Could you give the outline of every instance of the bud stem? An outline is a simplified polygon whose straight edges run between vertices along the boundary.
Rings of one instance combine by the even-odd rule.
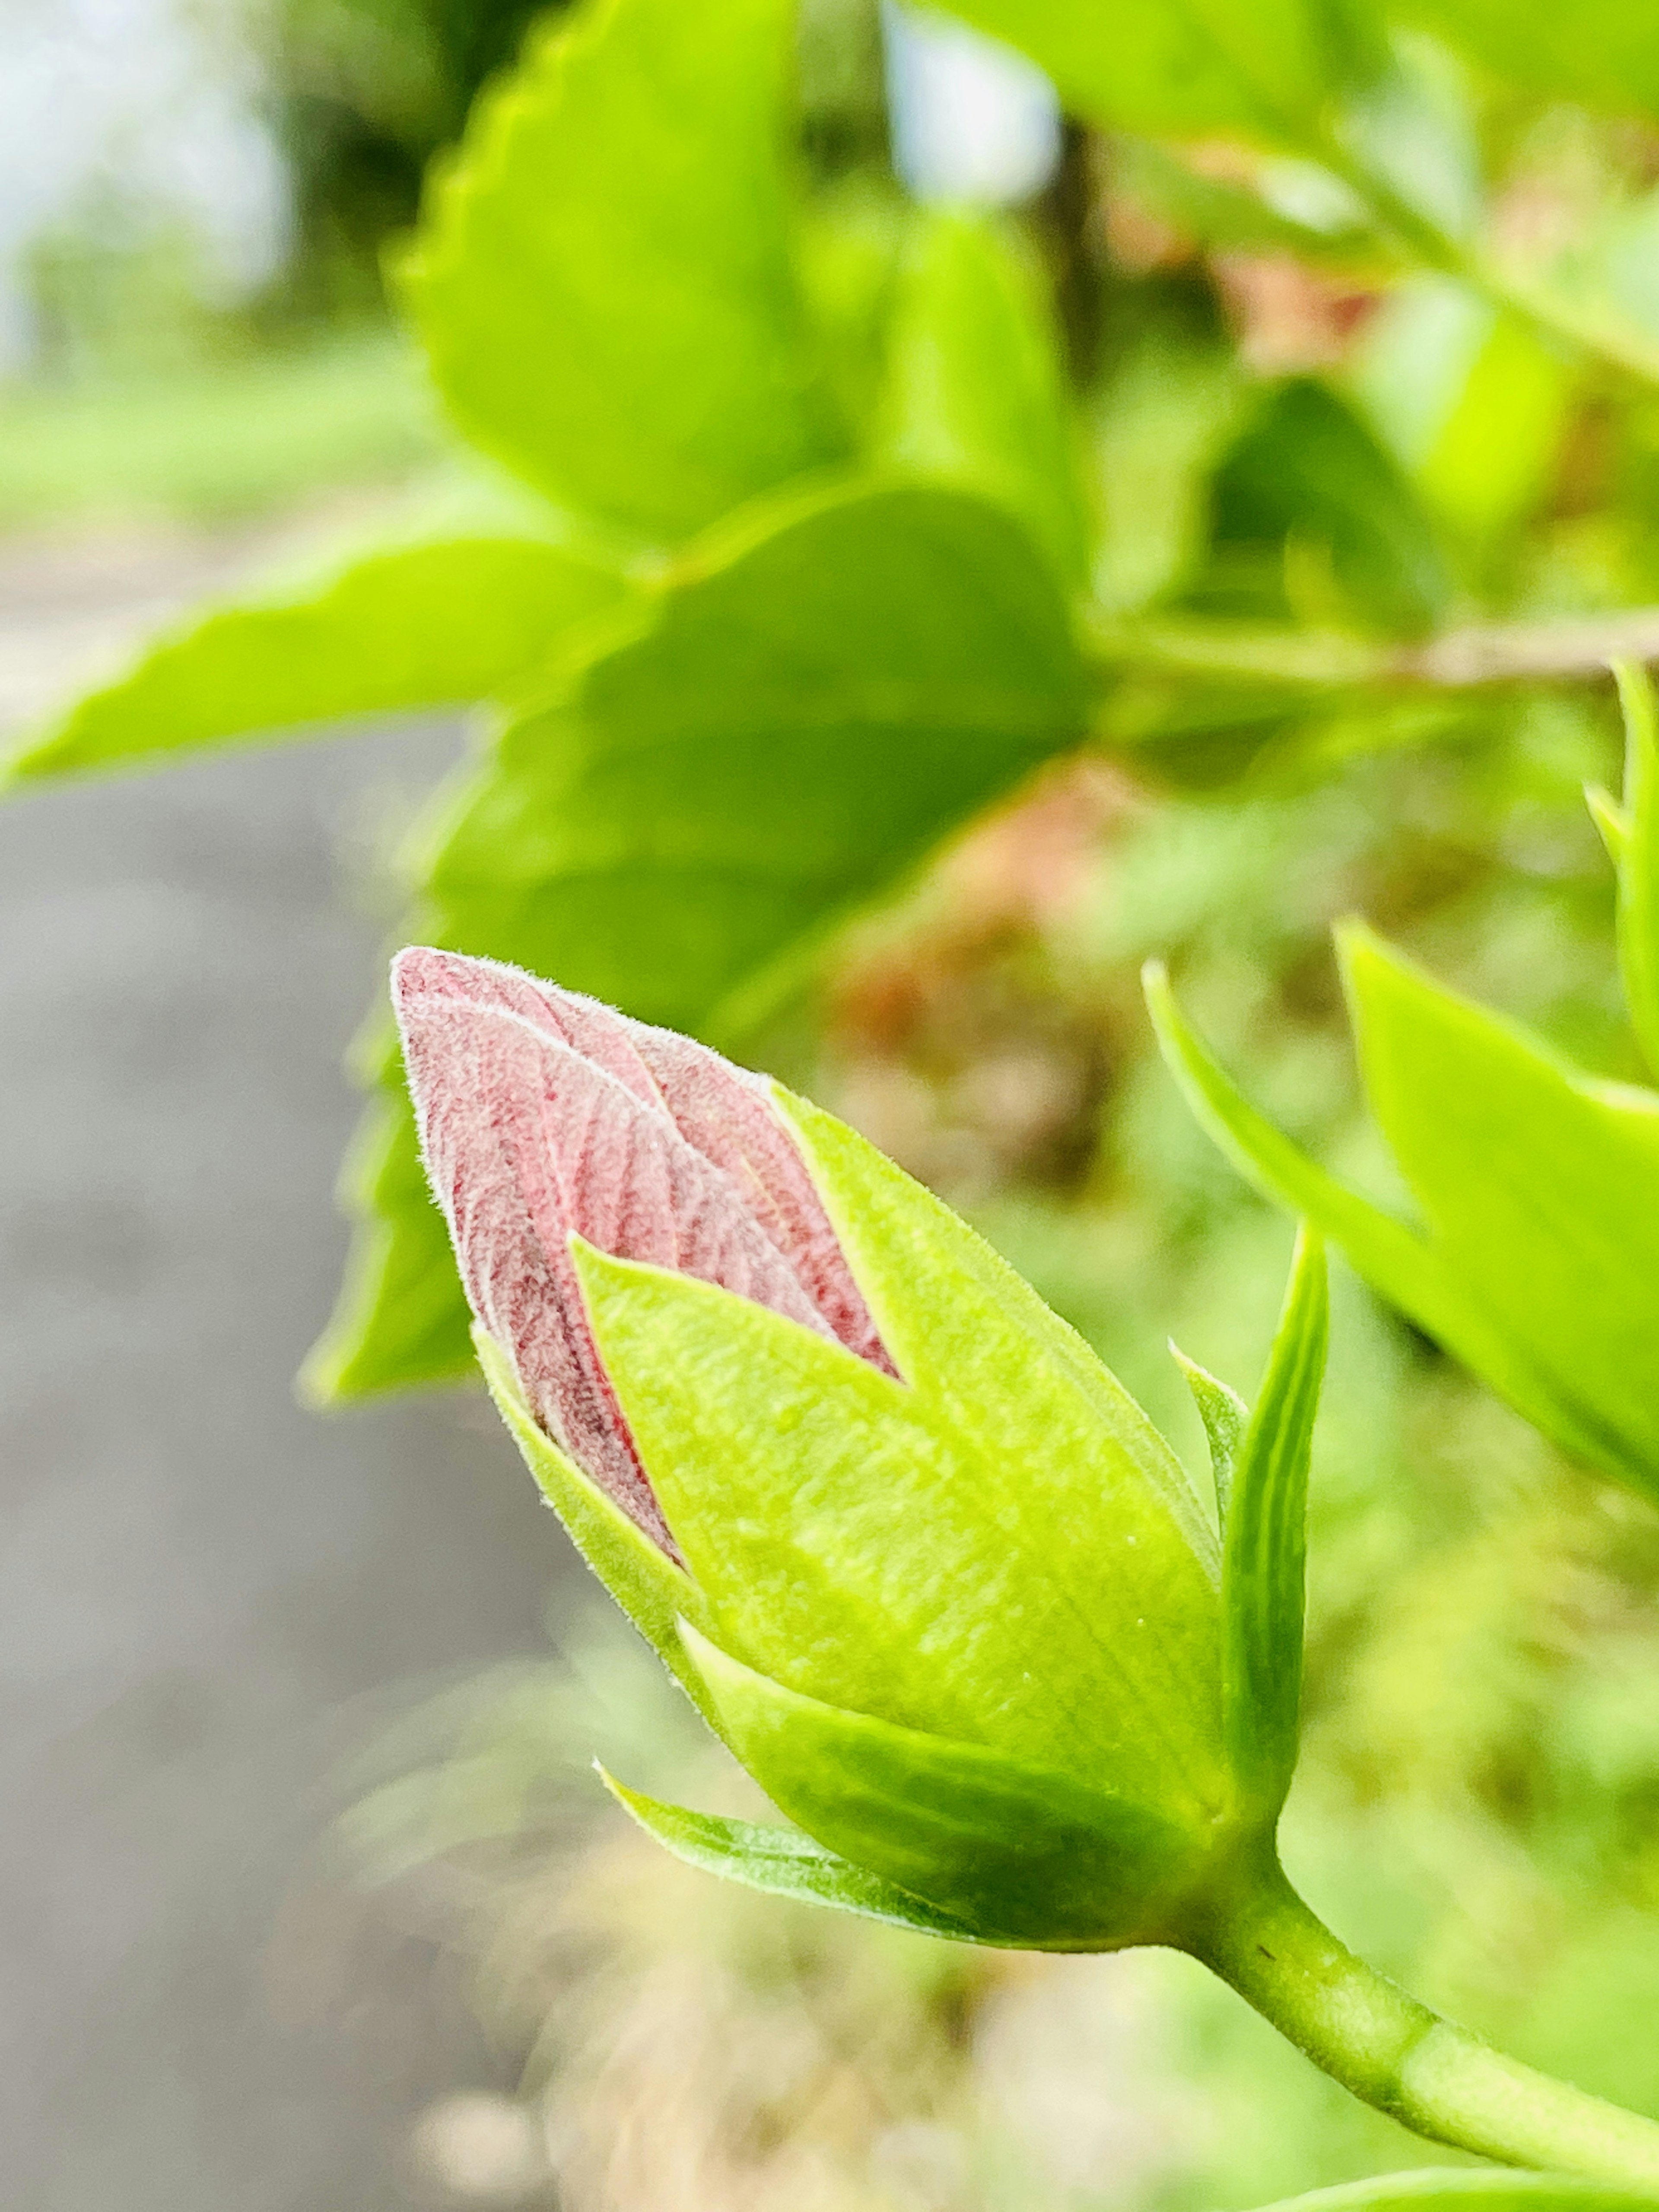
[[[1659,2125],[1529,2068],[1435,2014],[1350,1953],[1306,1906],[1271,1856],[1185,1943],[1188,1948],[1327,2073],[1358,2097],[1421,2136],[1508,2165],[1559,2170],[1650,2191],[1659,2191]]]

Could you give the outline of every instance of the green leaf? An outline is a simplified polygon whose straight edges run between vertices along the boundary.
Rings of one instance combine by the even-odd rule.
[[[500,693],[549,663],[572,629],[617,600],[626,586],[615,572],[537,538],[462,536],[373,553],[288,596],[213,608],[149,646],[128,674],[85,697],[8,763],[4,781],[20,781],[112,767],[228,740],[318,728],[347,716],[477,700]]]
[[[446,1223],[433,1199],[422,1159],[417,1130],[398,1060],[384,1070],[349,1148],[340,1179],[339,1204],[356,1225],[344,1280],[328,1323],[301,1368],[300,1394],[314,1407],[327,1407],[396,1388],[459,1380],[475,1370],[472,1319],[459,1281]]]
[[[1094,1355],[947,1209],[830,1117],[784,1100],[902,1383],[769,1311],[702,1284],[580,1249],[579,1267],[603,1356],[669,1526],[709,1607],[722,1647],[787,1687],[839,1707],[1088,1777],[1166,1810],[1208,1819],[1223,1799],[1214,1540],[1171,1454]]]
[[[897,1726],[804,1696],[756,1673],[688,1627],[685,1641],[708,1686],[735,1753],[781,1809],[830,1848],[963,1922],[982,1941],[1029,1948],[1094,1950],[1169,1934],[1173,1904],[1192,1882],[1204,1839],[1152,1811],[1065,1773],[1027,1765],[992,1749]]]
[[[1262,2212],[1643,2212],[1652,2206],[1652,2197],[1565,2174],[1516,2171],[1510,2168],[1443,2169],[1429,2167],[1370,2178],[1314,2191],[1262,2209]]]
[[[1248,1178],[1325,1231],[1369,1282],[1570,1453],[1643,1491],[1659,1488],[1659,1408],[1643,1388],[1659,1312],[1659,1099],[1590,1081],[1563,1068],[1522,1034],[1436,988],[1362,932],[1350,928],[1342,938],[1371,1104],[1431,1221],[1426,1237],[1370,1204],[1312,1162],[1243,1099],[1184,1023],[1157,963],[1148,969],[1147,994],[1165,1056],[1197,1117]]]
[[[1401,284],[1389,296],[1364,336],[1348,380],[1355,398],[1431,512],[1447,526],[1478,542],[1487,542],[1526,518],[1549,489],[1575,387],[1572,367],[1518,317],[1501,312],[1451,278],[1425,274]]]
[[[1167,145],[1126,137],[1113,150],[1114,176],[1122,191],[1176,230],[1212,247],[1255,252],[1287,252],[1348,271],[1376,272],[1391,268],[1395,256],[1370,224],[1364,204],[1334,176],[1305,162],[1269,163],[1248,184],[1203,173]]]
[[[1650,1069],[1659,1077],[1659,726],[1652,684],[1644,669],[1633,663],[1620,663],[1615,668],[1626,729],[1625,779],[1615,859],[1619,884],[1619,948],[1625,994],[1631,1018]]]
[[[1462,1299],[1486,1316],[1544,1380],[1556,1402],[1597,1443],[1596,1462],[1650,1489],[1659,1488],[1659,1403],[1650,1386],[1653,1346],[1659,1339],[1659,1096],[1595,1082],[1557,1061],[1522,1030],[1445,991],[1357,924],[1346,927],[1339,939],[1369,1103],[1428,1222],[1432,1240]]]
[[[1249,1408],[1231,1388],[1193,1360],[1171,1341],[1169,1347],[1187,1382],[1205,1428],[1210,1452],[1219,1519],[1224,1534],[1236,1466],[1249,1422]]]
[[[1346,403],[1311,379],[1285,383],[1270,397],[1221,465],[1214,485],[1216,554],[1220,563],[1255,556],[1277,590],[1289,561],[1319,563],[1340,611],[1390,634],[1417,635],[1433,626],[1447,605],[1449,582],[1431,526],[1408,478]]]
[[[758,491],[843,454],[848,441],[823,380],[793,258],[785,154],[793,16],[787,0],[591,0],[576,18],[533,42],[525,64],[478,105],[459,159],[437,182],[404,283],[441,392],[461,430],[556,501],[655,540],[681,538]]]
[[[426,940],[514,961],[651,1020],[719,1041],[736,1035],[807,969],[830,932],[863,902],[893,887],[941,838],[1084,732],[1087,693],[1054,573],[1016,523],[985,501],[939,487],[846,487],[766,505],[690,551],[544,708],[520,718],[440,810],[431,830]],[[323,1394],[353,1396],[451,1374],[468,1364],[465,1313],[441,1220],[426,1196],[402,1107],[376,1141],[377,1180],[358,1179],[355,1194],[367,1222],[338,1314],[312,1370]]]
[[[1300,144],[1310,140],[1326,102],[1347,74],[1352,45],[1341,20],[1345,10],[1308,0],[1152,0],[1107,15],[1070,0],[951,0],[951,13],[1023,50],[1049,74],[1068,108],[1101,125],[1150,135],[1195,137],[1218,134]]]
[[[1087,562],[1075,439],[1052,313],[1036,273],[1009,238],[988,221],[963,214],[935,212],[923,217],[901,276],[895,306],[882,451],[899,465],[959,483],[1005,501],[1025,522],[1063,576],[1079,581]]]
[[[1613,112],[1659,118],[1659,46],[1654,39],[1652,20],[1644,7],[1629,0],[1577,0],[1571,9],[1559,8],[1547,0],[1405,0],[1398,13],[1467,54],[1499,78],[1554,100],[1571,100]]]
[[[690,1662],[680,1632],[682,1621],[706,1618],[700,1594],[687,1575],[544,1433],[522,1398],[511,1364],[485,1331],[474,1329],[474,1344],[490,1394],[537,1482],[586,1562],[718,1733],[724,1733],[699,1668]]]
[[[641,1828],[684,1863],[759,1892],[792,1900],[827,1905],[900,1928],[964,1942],[976,1941],[971,1931],[877,1875],[849,1864],[798,1832],[698,1813],[627,1789],[601,1766],[599,1770],[605,1784]]]
[[[1311,1438],[1324,1369],[1328,1328],[1325,1262],[1320,1239],[1304,1227],[1298,1235],[1289,1286],[1258,1399],[1238,1455],[1224,1531],[1223,1601],[1223,1723],[1233,1769],[1247,1803],[1275,1818],[1288,1790],[1298,1753],[1305,1607],[1306,1502]]]

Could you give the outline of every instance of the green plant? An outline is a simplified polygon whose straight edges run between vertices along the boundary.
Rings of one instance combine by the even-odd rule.
[[[1653,651],[1656,308],[1648,48],[1614,0],[1565,39],[1540,7],[1497,21],[1477,9],[1146,8],[1111,42],[1073,5],[963,8],[1048,67],[1074,113],[1097,128],[1109,249],[1087,222],[1059,240],[1096,306],[1062,330],[1044,295],[1056,228],[908,207],[878,178],[809,188],[789,135],[790,13],[775,0],[723,3],[719,33],[654,0],[615,0],[542,40],[480,111],[458,161],[437,183],[402,286],[451,419],[499,468],[465,526],[373,554],[283,602],[211,612],[22,751],[16,784],[350,713],[487,696],[497,709],[410,853],[417,927],[438,944],[520,962],[650,1019],[732,1042],[797,1001],[849,921],[896,896],[945,841],[1054,757],[1109,751],[1152,789],[1338,781],[1359,753],[1515,741],[1548,699],[1574,700],[1612,658]],[[1347,955],[1376,1113],[1431,1221],[1426,1239],[1366,1207],[1247,1115],[1162,999],[1176,1064],[1226,1139],[1403,1308],[1576,1457],[1651,1489],[1651,1103],[1590,1082],[1353,935]],[[469,1322],[382,1030],[369,1044],[380,1092],[354,1173],[362,1228],[352,1279],[308,1379],[331,1398],[470,1372]],[[1623,963],[1632,1028],[1653,1035],[1651,735],[1636,678],[1625,803],[1598,807],[1619,869]],[[1300,1991],[1255,1990],[1340,2071],[1342,2025],[1319,2013],[1316,1970]],[[1630,2173],[1564,2124],[1547,2143],[1497,2125],[1456,2139]],[[1370,2091],[1399,2074],[1389,2041],[1433,2032],[1379,1997]],[[1291,330],[1249,305],[1267,275],[1296,287]],[[1206,1948],[1241,1985],[1258,1970],[1214,1929]],[[1291,1514],[1261,1554],[1291,1576]]]

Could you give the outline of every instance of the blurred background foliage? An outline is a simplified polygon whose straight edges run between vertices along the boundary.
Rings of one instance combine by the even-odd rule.
[[[1054,767],[846,935],[817,981],[744,1048],[838,1109],[976,1219],[1201,1463],[1200,1440],[1164,1336],[1248,1391],[1267,1340],[1291,1237],[1194,1128],[1153,1053],[1134,976],[1149,952],[1173,961],[1188,1007],[1248,1089],[1305,1146],[1386,1200],[1395,1187],[1360,1111],[1328,926],[1358,911],[1455,985],[1526,1020],[1591,1068],[1638,1079],[1613,964],[1611,881],[1580,792],[1617,774],[1608,686],[1516,683],[1396,698],[1196,668],[1178,659],[1121,684],[1087,755]],[[419,2155],[453,2197],[596,2212],[977,2212],[1236,2207],[1417,2159],[1419,2148],[1344,2098],[1186,1961],[973,1956],[746,1897],[669,1864],[605,1808],[584,1770],[595,1749],[631,1782],[712,1805],[736,1789],[640,1653],[602,1616],[556,1623],[554,1656],[449,1692],[367,1756],[340,1832],[346,1860],[411,1930],[470,1961],[480,2014],[524,2081],[519,2099],[450,2098],[421,2123]],[[1595,617],[1659,599],[1659,390],[1400,250],[1339,179],[1288,155],[1063,123],[1030,173],[942,173],[917,109],[889,108],[879,20],[860,0],[811,0],[801,27],[802,154],[815,189],[814,286],[834,307],[846,391],[872,404],[908,194],[996,199],[1056,318],[1069,373],[1099,619],[1230,619],[1399,647],[1467,623]],[[1416,1990],[1532,2059],[1659,2117],[1659,1519],[1569,1467],[1432,1347],[1343,1277],[1314,1478],[1309,1751],[1290,1814],[1289,1857],[1317,1908]],[[319,495],[424,484],[450,463],[388,313],[380,270],[483,81],[511,62],[532,10],[420,0],[248,0],[237,33],[260,63],[258,107],[290,180],[280,252],[239,291],[205,286],[178,230],[43,233],[27,265],[33,331],[0,404],[0,517],[258,514]],[[1492,75],[1492,21],[1471,6],[1458,45],[1409,31],[1392,161],[1455,231],[1478,207],[1505,265],[1551,281],[1626,351],[1659,343],[1659,127],[1638,69],[1613,113],[1559,39]]]

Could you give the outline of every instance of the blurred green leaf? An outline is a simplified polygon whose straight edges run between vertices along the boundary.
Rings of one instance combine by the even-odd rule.
[[[1066,579],[1079,580],[1087,563],[1076,437],[1052,313],[1036,272],[1010,238],[981,217],[935,211],[924,218],[901,273],[894,310],[882,453],[896,465],[961,483],[1005,501],[1024,522]]]
[[[1337,0],[1153,0],[1106,15],[1070,0],[951,0],[950,12],[1023,50],[1049,74],[1068,108],[1108,127],[1178,137],[1223,134],[1299,145],[1316,137],[1321,112],[1370,45],[1362,11]]]
[[[1566,424],[1575,381],[1570,362],[1515,316],[1502,313],[1462,285],[1437,276],[1419,276],[1387,299],[1361,346],[1348,380],[1360,406],[1434,513],[1453,529],[1481,541],[1510,528],[1534,508],[1546,491]]]
[[[830,932],[863,902],[891,887],[945,835],[1083,732],[1088,704],[1083,673],[1053,570],[1013,520],[982,500],[935,486],[843,487],[759,507],[689,554],[642,601],[624,636],[596,651],[549,706],[521,716],[441,805],[430,831],[424,936],[460,950],[514,960],[647,1018],[698,1034],[738,1035],[808,969]],[[351,1173],[349,1198],[365,1219],[339,1309],[307,1371],[318,1395],[347,1397],[465,1371],[471,1364],[467,1319],[441,1219],[426,1193],[409,1111],[396,1086],[374,1108]]]
[[[1569,9],[1553,5],[1550,0],[1403,0],[1399,15],[1461,49],[1498,78],[1554,100],[1574,100],[1613,112],[1659,118],[1659,48],[1646,8],[1630,0],[1579,0]]]
[[[395,1047],[384,1052],[374,1096],[351,1140],[339,1179],[339,1205],[356,1225],[345,1274],[331,1316],[300,1370],[300,1391],[313,1405],[325,1407],[387,1389],[458,1380],[476,1371],[471,1313],[461,1289],[445,1223],[432,1197],[421,1153],[416,1127]]]
[[[1615,669],[1625,715],[1626,745],[1624,785],[1613,854],[1619,883],[1619,944],[1624,991],[1631,1018],[1650,1069],[1659,1076],[1659,722],[1651,679],[1639,665],[1623,662]]]
[[[1393,635],[1418,635],[1432,626],[1448,604],[1449,580],[1431,526],[1410,482],[1349,405],[1322,384],[1298,378],[1281,386],[1265,403],[1223,462],[1215,480],[1215,555],[1224,593],[1230,562],[1261,562],[1276,585],[1282,585],[1288,565],[1317,596],[1322,585],[1340,613]]]
[[[1149,991],[1166,1055],[1200,1120],[1248,1176],[1322,1227],[1344,1249],[1359,1273],[1569,1452],[1646,1493],[1659,1490],[1659,1406],[1648,1385],[1659,1314],[1659,1097],[1591,1080],[1558,1063],[1523,1032],[1440,988],[1356,925],[1340,938],[1369,1102],[1428,1223],[1422,1237],[1334,1181],[1246,1104],[1183,1024],[1166,987],[1153,976]]]
[[[606,1786],[645,1832],[685,1863],[769,1895],[833,1907],[901,1928],[967,1942],[975,1941],[970,1930],[879,1877],[843,1861],[799,1832],[690,1811],[629,1790],[600,1767]]]
[[[1115,180],[1120,190],[1176,230],[1212,246],[1255,252],[1291,252],[1316,262],[1373,269],[1391,264],[1394,252],[1369,222],[1364,203],[1329,172],[1306,161],[1285,159],[1263,161],[1248,183],[1204,174],[1166,144],[1125,137],[1114,148]]]
[[[1172,279],[1124,287],[1108,327],[1105,358],[1088,408],[1099,532],[1091,581],[1102,605],[1117,613],[1140,611],[1184,583],[1203,546],[1210,517],[1211,480],[1217,459],[1236,433],[1247,401],[1247,381],[1210,289],[1189,280]]]
[[[1306,1500],[1312,1434],[1325,1364],[1328,1316],[1323,1252],[1318,1238],[1304,1227],[1298,1235],[1289,1286],[1261,1387],[1236,1462],[1223,1530],[1223,1719],[1233,1771],[1249,1802],[1276,1817],[1290,1786],[1298,1755],[1305,1607]]]
[[[975,1743],[957,1742],[828,1705],[781,1686],[688,1629],[687,1644],[710,1689],[733,1750],[776,1804],[830,1848],[965,1923],[981,1941],[1039,1948],[1097,1948],[1168,1930],[1170,1903],[1192,1880],[1201,1843],[1176,1822],[1067,1773],[1032,1766]]]
[[[312,732],[346,716],[477,700],[500,693],[550,664],[571,630],[619,599],[626,586],[618,574],[537,538],[460,537],[374,553],[331,574],[310,591],[213,609],[149,646],[129,674],[86,696],[11,759],[5,781],[25,781],[110,767],[238,738]]]
[[[827,391],[795,264],[785,154],[793,11],[785,0],[714,0],[692,9],[669,0],[591,0],[576,21],[544,34],[522,67],[480,102],[459,157],[436,184],[404,282],[441,392],[462,431],[563,507],[588,512],[651,540],[681,538],[757,492],[845,453],[848,435]]]

